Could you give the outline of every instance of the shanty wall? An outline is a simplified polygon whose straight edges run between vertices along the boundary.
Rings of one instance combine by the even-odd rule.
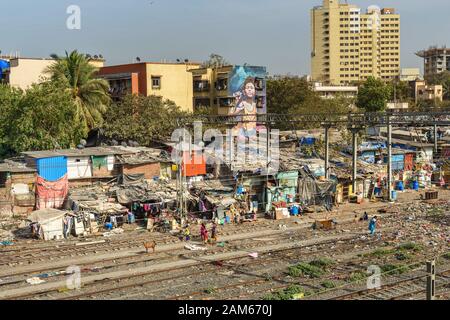
[[[146,179],[150,180],[154,178],[155,177],[159,177],[160,175],[161,167],[159,162],[155,163],[137,164],[123,164],[122,166],[122,170],[123,174],[144,174]]]
[[[36,173],[31,172],[29,173],[11,173],[9,178],[6,181],[4,187],[0,188],[0,201],[7,206],[11,207],[13,212],[16,214],[30,213],[34,209],[35,205],[35,191]]]

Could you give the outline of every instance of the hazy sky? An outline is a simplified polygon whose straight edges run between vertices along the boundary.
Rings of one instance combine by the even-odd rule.
[[[102,53],[108,64],[128,63],[138,56],[148,61],[174,60],[178,58],[188,58],[192,61],[204,61],[210,53],[219,53],[234,64],[246,63],[267,66],[270,74],[310,74],[310,10],[313,6],[322,4],[322,0],[112,0],[15,0],[2,3],[0,50],[4,53],[20,51],[21,56],[46,57],[51,53],[63,54],[65,50],[78,49],[83,52],[94,54]],[[374,3],[382,7],[396,7],[401,16],[401,34],[402,67],[422,67],[422,61],[414,55],[415,51],[433,45],[450,45],[450,1],[446,0],[353,0],[348,2],[364,8]],[[81,7],[81,30],[70,30],[66,29],[67,7],[73,4]]]

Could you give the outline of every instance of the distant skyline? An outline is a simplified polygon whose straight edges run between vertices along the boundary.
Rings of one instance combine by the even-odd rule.
[[[234,64],[266,65],[269,74],[288,74],[299,75],[310,74],[310,9],[322,4],[322,0],[132,0],[123,1],[93,0],[41,0],[37,2],[29,0],[16,0],[2,4],[4,9],[0,25],[3,32],[0,45],[3,54],[19,51],[22,57],[49,57],[50,53],[64,54],[65,50],[70,51],[77,48],[82,53],[102,54],[108,65],[134,62],[135,57],[140,57],[142,61],[174,61],[179,58],[199,62],[206,60],[210,53],[218,53]],[[413,53],[433,45],[450,45],[450,21],[448,17],[450,2],[442,0],[417,1],[413,0],[349,0],[348,3],[357,5],[364,10],[370,5],[376,4],[381,7],[394,7],[401,16],[401,67],[406,68],[423,67],[423,61]],[[81,9],[81,30],[66,29],[67,9],[69,5],[78,5]]]

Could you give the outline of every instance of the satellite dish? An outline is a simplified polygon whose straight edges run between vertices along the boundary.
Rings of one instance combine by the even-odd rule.
[[[94,55],[94,58],[97,59],[98,59],[98,55]]]
[[[184,62],[187,63],[190,61],[187,59],[185,59]]]
[[[86,54],[87,59],[88,58],[91,58],[91,55],[90,54]]]
[[[103,54],[102,56],[100,53],[99,58],[103,59]]]
[[[141,61],[140,57],[136,57],[136,61],[139,62]]]
[[[176,59],[176,60],[179,64],[181,62],[180,59]]]

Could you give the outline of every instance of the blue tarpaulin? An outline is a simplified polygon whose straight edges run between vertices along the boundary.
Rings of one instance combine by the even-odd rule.
[[[60,179],[67,174],[67,158],[63,156],[58,157],[54,157],[48,158],[36,159],[36,165],[38,172],[39,176],[40,176],[47,181],[52,182],[56,181]]]
[[[6,69],[10,68],[10,64],[9,62],[4,60],[0,60],[0,78],[2,78],[3,74],[3,70]]]

